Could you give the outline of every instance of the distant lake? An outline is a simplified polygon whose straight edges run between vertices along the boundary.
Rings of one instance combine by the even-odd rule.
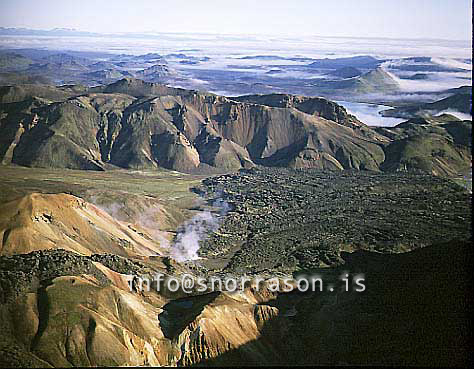
[[[392,127],[402,122],[407,120],[407,119],[388,117],[384,117],[378,113],[384,110],[392,108],[389,106],[381,105],[364,103],[341,101],[335,101],[340,105],[344,106],[349,113],[354,115],[361,121],[366,124],[370,126],[379,126]]]

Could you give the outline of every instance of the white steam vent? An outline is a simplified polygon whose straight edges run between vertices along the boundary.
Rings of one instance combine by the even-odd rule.
[[[179,230],[172,246],[170,256],[175,260],[179,262],[191,261],[199,259],[198,252],[200,246],[200,242],[206,238],[210,233],[214,232],[218,229],[223,216],[225,216],[230,209],[229,204],[219,195],[212,205],[214,208],[218,208],[219,212],[218,215],[208,210],[201,211],[181,226]]]

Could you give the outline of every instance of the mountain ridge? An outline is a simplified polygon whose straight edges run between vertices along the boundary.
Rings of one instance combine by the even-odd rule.
[[[325,98],[283,94],[257,95],[226,97],[204,92],[171,87],[127,77],[110,84],[89,88],[81,86],[63,86],[59,87],[35,85],[5,86],[0,89],[1,128],[7,133],[0,144],[0,155],[4,164],[12,163],[27,166],[104,170],[110,166],[141,169],[165,168],[184,172],[207,171],[232,171],[257,165],[340,170],[349,169],[380,171],[386,158],[386,148],[393,138],[383,130],[372,129],[347,112],[345,108]],[[35,98],[34,107],[21,102]]]

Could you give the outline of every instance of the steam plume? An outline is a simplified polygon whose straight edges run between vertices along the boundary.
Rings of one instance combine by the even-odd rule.
[[[195,260],[199,259],[198,252],[200,245],[199,243],[207,237],[211,233],[217,230],[220,224],[221,217],[226,215],[230,208],[229,204],[221,198],[219,193],[219,197],[213,202],[213,207],[219,208],[219,216],[217,216],[210,211],[206,210],[200,212],[194,216],[182,226],[177,235],[171,249],[171,257],[177,261],[180,262]]]

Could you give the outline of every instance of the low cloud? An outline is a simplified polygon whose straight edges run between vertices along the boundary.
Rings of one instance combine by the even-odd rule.
[[[445,110],[434,113],[437,115],[445,114],[449,114],[454,116],[462,120],[472,120],[472,115],[457,111],[456,110],[448,109],[449,110]]]

